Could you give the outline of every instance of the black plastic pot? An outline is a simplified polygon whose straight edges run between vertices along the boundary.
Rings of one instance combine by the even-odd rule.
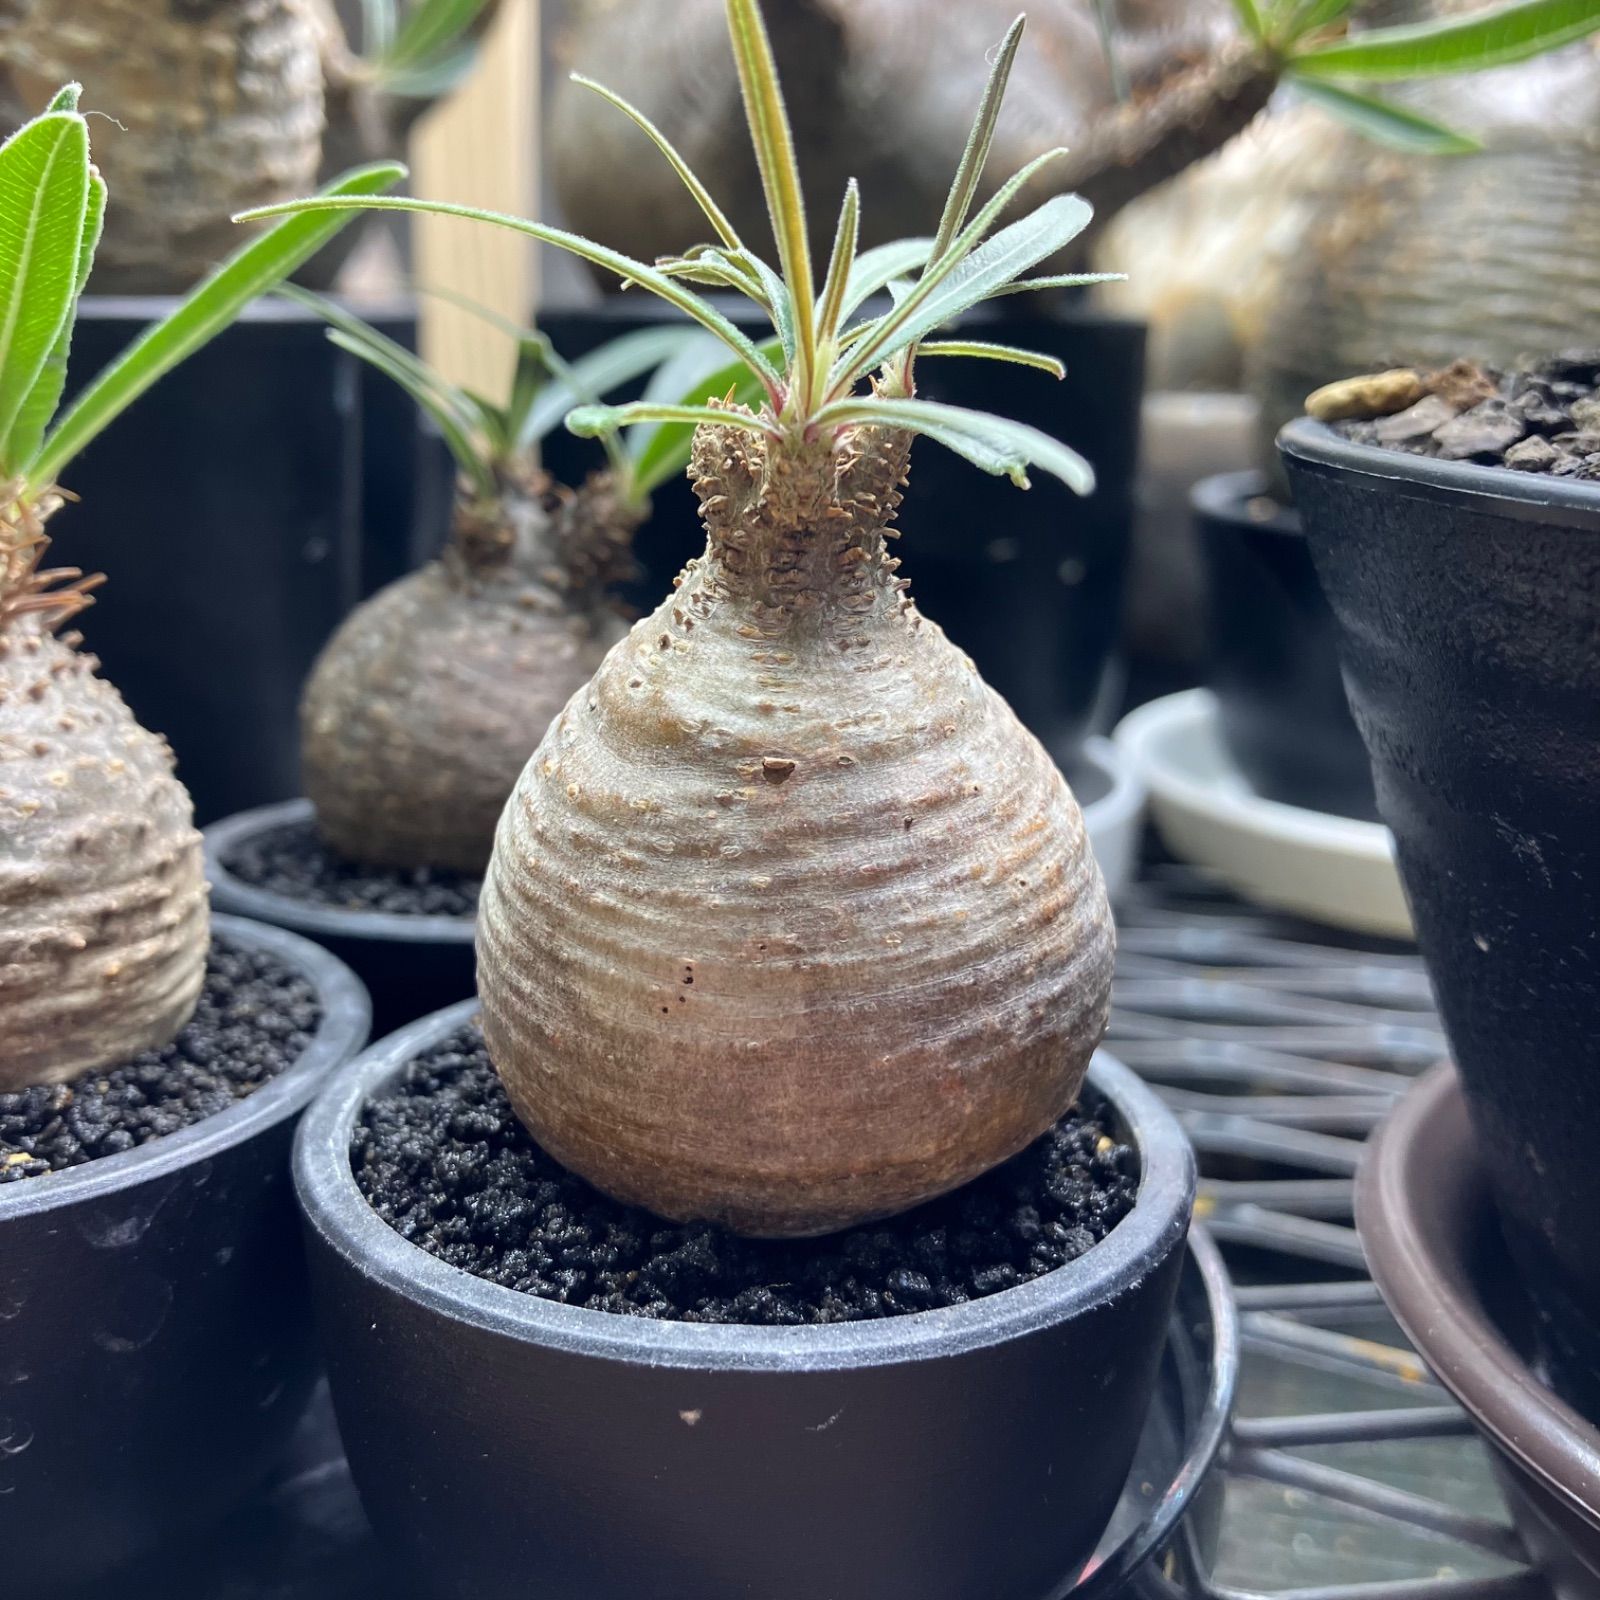
[[[1590,1416],[1600,1419],[1600,888],[1600,486],[1417,458],[1352,444],[1304,420],[1285,429],[1280,442],[1324,587],[1341,627],[1341,652],[1352,709],[1372,757],[1380,811],[1395,834],[1399,866],[1510,1245],[1540,1314],[1547,1356],[1556,1386]]]
[[[1194,1158],[1172,1114],[1121,1065],[1099,1056],[1090,1071],[1143,1162],[1137,1206],[1102,1243],[1059,1272],[961,1307],[874,1322],[783,1329],[701,1325],[616,1316],[539,1300],[465,1274],[400,1238],[369,1207],[350,1173],[349,1138],[364,1103],[391,1090],[410,1061],[474,1014],[471,1001],[413,1025],[370,1051],[328,1087],[296,1140],[296,1183],[307,1221],[319,1322],[343,1438],[364,1504],[381,1540],[429,1594],[485,1600],[525,1596],[531,1573],[544,1593],[598,1600],[818,1600],[973,1600],[1042,1600],[1068,1584],[1091,1554],[1116,1505],[1151,1395],[1194,1197]]]
[[[98,1578],[115,1566],[217,1518],[269,1472],[303,1410],[318,1368],[289,1172],[289,1148],[296,1118],[327,1074],[361,1048],[369,1029],[367,1000],[356,978],[330,954],[289,933],[219,917],[215,928],[237,943],[268,950],[306,974],[318,988],[324,1019],[300,1062],[247,1098],[194,1126],[125,1153],[0,1188],[0,1537],[7,1593],[38,1595]]]
[[[67,472],[64,483],[81,499],[57,517],[55,558],[90,571],[107,570],[113,579],[78,625],[140,720],[171,741],[201,821],[299,791],[296,703],[303,679],[324,639],[363,593],[413,564],[415,479],[437,469],[434,454],[421,447],[413,409],[399,389],[326,341],[322,319],[284,301],[262,301],[131,408]],[[70,385],[79,387],[174,303],[161,298],[90,299],[84,301],[71,350]],[[415,319],[405,305],[360,308],[390,335],[410,343]]]
[[[258,888],[235,877],[226,866],[231,853],[252,837],[311,819],[312,804],[303,798],[255,808],[213,823],[204,830],[207,872],[214,908],[305,935],[329,949],[358,975],[371,997],[374,1034],[380,1037],[418,1018],[475,993],[474,919],[470,917],[417,916],[329,907]]]
[[[1034,348],[1066,362],[1066,380],[990,361],[929,358],[918,365],[918,392],[925,398],[1003,413],[1032,424],[1080,451],[1096,469],[1098,489],[1084,500],[1041,472],[1026,495],[926,441],[916,445],[907,497],[896,521],[906,534],[899,549],[919,608],[961,646],[1059,761],[1069,760],[1086,733],[1104,728],[1121,693],[1116,674],[1108,673],[1118,638],[1132,517],[1142,386],[1144,325],[1075,306],[1045,312],[981,307],[961,322],[962,331],[973,337]],[[704,536],[692,493],[685,481],[663,487],[637,546],[647,574],[637,598],[653,608],[687,560],[704,549]],[[621,295],[582,309],[542,311],[539,325],[565,355],[577,356],[633,326],[661,320],[662,312],[642,297]],[[596,465],[591,443],[557,433],[545,445],[545,464],[568,482]],[[771,332],[744,302],[722,307],[747,328]]]
[[[1253,788],[1265,798],[1317,811],[1375,821],[1377,813],[1369,760],[1349,709],[1339,665],[1336,621],[1323,593],[1297,513],[1269,497],[1264,473],[1247,471],[1217,474],[1196,484],[1190,499],[1205,565],[1212,642],[1208,680],[1217,697],[1220,727],[1227,749]]]

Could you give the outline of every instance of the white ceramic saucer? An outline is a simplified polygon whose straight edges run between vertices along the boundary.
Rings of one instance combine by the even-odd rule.
[[[1234,765],[1218,730],[1215,698],[1207,689],[1195,689],[1157,699],[1128,714],[1113,736],[1148,788],[1152,815],[1166,845],[1180,858],[1210,871],[1250,901],[1351,931],[1400,938],[1412,937],[1411,920],[1394,862],[1392,838],[1384,825],[1306,810],[1261,798]]]
[[[1093,737],[1085,741],[1079,760],[1068,769],[1067,776],[1082,810],[1089,841],[1114,904],[1136,876],[1147,794],[1131,757],[1107,738]]]

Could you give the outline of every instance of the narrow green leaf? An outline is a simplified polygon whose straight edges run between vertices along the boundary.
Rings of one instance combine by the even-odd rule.
[[[814,421],[818,426],[871,425],[902,429],[929,437],[991,474],[1008,476],[1020,487],[1030,487],[1026,470],[1031,464],[1051,473],[1081,496],[1094,491],[1094,470],[1074,451],[1037,429],[1013,420],[965,408],[914,399],[892,399],[864,396],[835,402],[819,412]]]
[[[1066,288],[1086,287],[1105,282],[1126,281],[1129,275],[1119,272],[1090,272],[1048,275],[1032,278],[1017,279],[994,290],[991,298],[1020,293]]]
[[[966,220],[990,152],[995,127],[1014,60],[1024,31],[1026,19],[1025,14],[1014,19],[1000,45],[940,220],[932,253],[934,260],[944,254],[961,230]]]
[[[754,342],[701,297],[651,266],[567,231],[504,213],[450,203],[403,197],[361,199],[336,197],[317,197],[260,207],[240,214],[235,220],[248,221],[309,213],[373,210],[449,216],[494,224],[556,246],[611,271],[628,282],[634,282],[684,311],[695,321],[719,337],[736,354],[749,363],[775,394],[781,387],[781,378],[770,362],[761,356]]]
[[[90,273],[103,228],[107,191],[103,177],[91,166],[88,197],[85,212],[72,305],[64,319],[55,344],[35,384],[25,400],[12,430],[5,455],[25,467],[39,451],[43,435],[58,407],[65,388],[71,345],[76,323],[77,307]]]
[[[1600,30],[1600,0],[1514,0],[1490,10],[1411,25],[1370,30],[1339,41],[1295,53],[1291,59],[1296,75],[1381,81],[1477,71],[1521,61],[1578,40]]]
[[[384,70],[378,78],[382,88],[389,96],[405,99],[433,100],[443,97],[464,81],[477,61],[479,52],[476,43],[470,41],[445,51],[436,57],[412,66],[391,67]]]
[[[50,111],[26,124],[0,146],[0,474],[11,476],[25,471],[28,462],[15,449],[11,433],[72,316],[76,298],[77,274],[90,190],[90,161],[86,122],[76,111]]]
[[[918,349],[919,356],[945,356],[968,357],[1000,361],[1044,371],[1059,379],[1064,378],[1066,370],[1060,359],[1018,347],[985,341],[954,340],[937,342],[923,342]]]
[[[1291,6],[1288,25],[1292,39],[1299,39],[1328,27],[1344,18],[1351,9],[1352,0],[1300,0],[1299,4]]]
[[[932,256],[934,239],[925,237],[895,241],[871,248],[860,254],[851,270],[841,310],[841,318],[848,316],[874,294],[881,292],[891,281],[904,277],[925,266]]]
[[[775,62],[757,0],[726,0],[729,27],[755,152],[778,249],[781,270],[792,301],[797,350],[796,387],[805,394],[816,366],[816,336],[813,318],[815,293],[804,204],[791,127],[783,100]]]
[[[1264,40],[1265,34],[1261,15],[1255,0],[1233,0],[1233,6],[1242,28],[1251,38],[1259,42]]]
[[[668,161],[725,245],[733,249],[742,248],[742,243],[731,222],[670,141],[648,117],[630,103],[604,86],[580,73],[572,73],[571,81],[596,93],[632,120],[649,138]]]
[[[696,425],[708,423],[732,426],[754,432],[771,432],[771,424],[746,413],[705,406],[676,405],[660,402],[637,401],[614,406],[596,405],[579,406],[565,418],[568,429],[581,437],[596,437],[641,422],[686,423]]]
[[[338,233],[353,213],[345,208],[331,215],[297,216],[248,242],[185,297],[172,313],[141,336],[94,379],[57,422],[29,470],[36,485],[54,481],[66,465],[137,398],[176,365],[227,327],[250,302],[282,281]],[[358,198],[389,188],[406,176],[406,169],[395,162],[354,169],[324,191],[332,204],[341,207],[363,204]]]
[[[46,113],[65,112],[78,112],[82,86],[79,82],[70,82],[58,90],[46,109]]]
[[[362,54],[370,60],[380,60],[391,51],[397,32],[397,19],[396,0],[361,0],[362,26]]]
[[[401,21],[393,42],[380,64],[386,68],[414,67],[458,43],[489,4],[489,0],[420,0]]]
[[[1092,208],[1077,195],[1058,195],[1023,218],[1001,230],[936,280],[929,274],[864,343],[842,360],[831,381],[834,389],[844,386],[974,305],[1064,247],[1083,230],[1092,215]],[[923,288],[931,280],[931,292]]]
[[[1292,77],[1300,93],[1373,141],[1407,152],[1434,156],[1472,153],[1482,148],[1480,141],[1392,103],[1357,93],[1336,84]]]
[[[858,241],[860,196],[858,183],[852,177],[847,184],[829,264],[816,316],[819,341],[826,343],[835,337],[844,313],[844,302]]]
[[[522,449],[545,437],[575,404],[600,397],[662,365],[691,342],[704,338],[695,328],[661,326],[641,329],[623,335],[575,361],[562,364],[566,369],[558,381],[546,387],[526,414],[517,440]]]
[[[332,328],[328,335],[330,342],[371,365],[397,384],[433,419],[462,472],[472,479],[479,493],[486,497],[496,492],[494,476],[470,431],[451,406],[442,403],[438,392],[433,385],[419,382],[409,365],[394,360],[380,344],[353,337],[341,328]]]
[[[1131,88],[1127,72],[1119,51],[1113,0],[1094,0],[1097,28],[1103,57],[1106,63],[1114,99],[1120,105],[1130,100]]]

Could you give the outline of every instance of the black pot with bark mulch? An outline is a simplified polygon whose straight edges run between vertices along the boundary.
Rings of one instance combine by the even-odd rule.
[[[371,997],[374,1034],[381,1036],[475,992],[474,930],[480,879],[436,868],[418,871],[360,866],[341,860],[318,835],[311,802],[299,799],[254,808],[212,824],[204,830],[207,872],[214,908],[305,935],[329,949],[358,975]]]
[[[1289,425],[1279,440],[1324,588],[1340,624],[1343,667],[1353,711],[1372,758],[1380,811],[1396,837],[1398,862],[1513,1255],[1537,1306],[1551,1376],[1558,1390],[1593,1418],[1600,1416],[1600,938],[1600,480],[1600,440],[1585,432],[1583,403],[1540,383],[1496,411],[1498,430],[1479,429],[1477,459],[1440,459],[1359,442],[1307,419]],[[1584,391],[1600,379],[1600,353],[1585,371],[1552,381]],[[1452,453],[1472,443],[1464,426],[1444,439]]]
[[[487,1600],[524,1596],[532,1573],[543,1591],[598,1600],[878,1599],[1035,1600],[1070,1581],[1091,1553],[1117,1501],[1149,1400],[1194,1200],[1194,1157],[1172,1114],[1121,1065],[1100,1056],[1091,1068],[1083,1104],[1020,1158],[918,1212],[818,1240],[743,1242],[705,1225],[672,1225],[609,1201],[552,1163],[515,1124],[465,1003],[406,1028],[338,1075],[302,1125],[294,1156],[319,1318],[343,1438],[370,1521],[396,1561],[429,1594]]]
[[[219,916],[199,1008],[171,1046],[65,1084],[0,1095],[0,1550],[6,1593],[44,1596],[72,1585],[111,1584],[111,1569],[219,1517],[269,1472],[301,1414],[318,1368],[289,1168],[290,1143],[297,1117],[329,1072],[360,1049],[368,1034],[368,1004],[360,983],[334,956],[289,933]]]
[[[411,404],[397,388],[327,341],[324,320],[296,305],[270,300],[259,303],[162,382],[158,404],[131,409],[75,461],[64,486],[81,498],[54,554],[86,571],[115,570],[117,604],[90,608],[77,624],[141,722],[170,741],[200,822],[299,792],[297,699],[316,653],[348,610],[375,587],[415,565],[421,540],[419,497],[436,509],[440,460],[418,431]],[[68,387],[79,388],[175,303],[159,297],[91,298],[83,300],[73,340]],[[403,302],[367,310],[383,330],[404,343],[414,342],[414,308]],[[159,559],[129,559],[131,552],[160,553]]]
[[[1116,658],[1133,515],[1145,343],[1145,325],[1073,302],[1016,312],[1010,302],[977,308],[961,320],[960,331],[971,338],[1031,348],[1065,362],[1066,379],[989,360],[926,358],[917,366],[917,391],[923,398],[999,413],[1035,426],[1079,451],[1096,471],[1096,491],[1080,499],[1049,475],[1038,473],[1027,495],[940,449],[918,446],[897,524],[905,535],[896,548],[920,611],[942,627],[1064,767],[1075,757],[1086,734],[1105,729],[1120,698],[1122,672]],[[697,504],[686,478],[656,492],[651,518],[634,541],[643,576],[629,598],[649,609],[657,605],[686,562],[706,546]],[[663,320],[660,304],[634,295],[612,295],[591,306],[541,311],[539,327],[570,360],[634,327]],[[593,443],[556,431],[544,447],[544,465],[562,482],[579,482],[596,463]],[[754,336],[770,338],[771,326],[746,300],[718,300],[718,307]]]
[[[1324,595],[1297,513],[1271,496],[1264,473],[1247,471],[1219,474],[1197,483],[1190,499],[1206,570],[1211,639],[1208,681],[1216,695],[1220,729],[1230,755],[1256,792],[1268,799],[1321,812],[1377,820],[1370,763],[1348,706],[1338,658],[1337,625]]]

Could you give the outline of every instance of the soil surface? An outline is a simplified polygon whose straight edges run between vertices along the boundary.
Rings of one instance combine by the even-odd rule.
[[[204,986],[195,1013],[176,1039],[162,1050],[142,1053],[122,1066],[96,1071],[69,1082],[0,1094],[0,1184],[58,1171],[119,1153],[190,1126],[234,1104],[294,1064],[306,1049],[322,1017],[312,981],[270,954],[233,945],[220,935],[212,940]]]
[[[256,835],[232,848],[223,856],[223,865],[243,884],[312,904],[348,910],[414,915],[475,916],[482,879],[446,869],[375,868],[350,862],[332,852],[309,819]]]
[[[509,1288],[590,1309],[671,1320],[776,1325],[866,1320],[954,1305],[1020,1284],[1073,1260],[1101,1240],[1132,1207],[1137,1187],[1137,1153],[1107,1136],[1105,1107],[1086,1101],[1015,1159],[956,1192],[890,1220],[807,1241],[742,1240],[711,1224],[672,1224],[602,1195],[542,1152],[516,1120],[474,1024],[414,1061],[397,1092],[366,1107],[351,1144],[356,1182],[380,1216],[402,1236],[450,1264]]]
[[[1417,369],[1420,397],[1387,414],[1356,416],[1333,422],[1337,432],[1356,442],[1439,459],[1468,461],[1526,472],[1600,482],[1600,350],[1570,350],[1532,366],[1508,372],[1460,361],[1434,374]]]

